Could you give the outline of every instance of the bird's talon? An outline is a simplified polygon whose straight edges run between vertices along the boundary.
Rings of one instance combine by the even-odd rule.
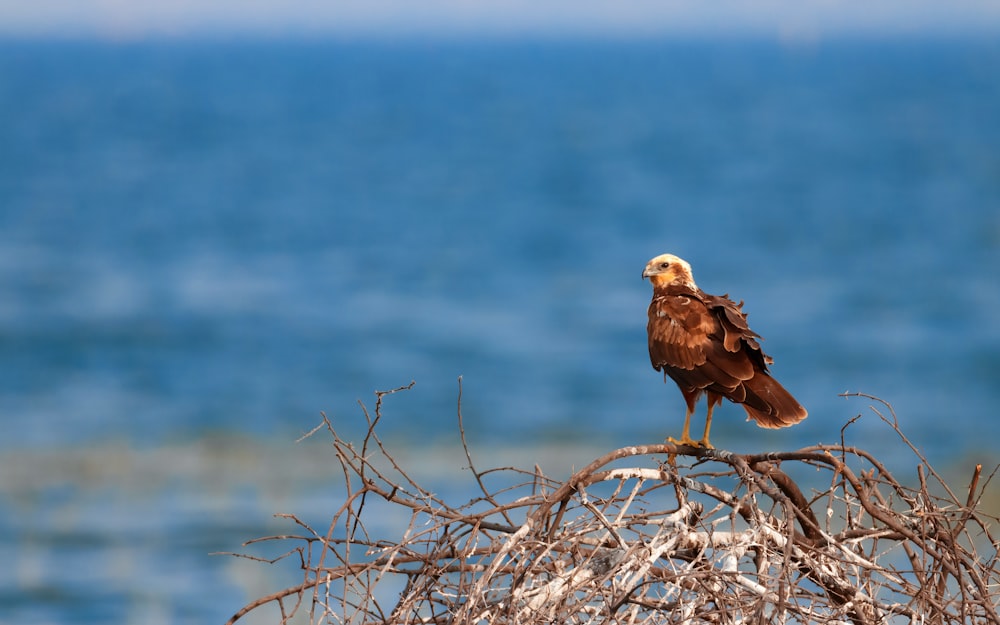
[[[693,447],[697,448],[701,448],[702,446],[701,442],[691,439],[687,437],[683,437],[679,440],[672,437],[668,437],[667,442],[677,445],[681,445]]]

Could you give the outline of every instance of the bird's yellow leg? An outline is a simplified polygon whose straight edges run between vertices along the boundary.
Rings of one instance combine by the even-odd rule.
[[[693,411],[688,408],[686,415],[681,437],[679,440],[672,437],[668,437],[668,442],[680,445],[685,445],[699,447],[700,443],[690,438],[690,424],[691,416]]]
[[[712,416],[714,408],[720,401],[714,401],[714,403],[710,397],[707,403],[708,403],[706,420],[704,432],[702,439],[694,445],[708,449],[715,449],[709,440],[709,434],[712,421]]]

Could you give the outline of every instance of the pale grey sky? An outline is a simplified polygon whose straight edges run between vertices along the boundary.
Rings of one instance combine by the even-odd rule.
[[[303,35],[367,36],[430,35],[549,35],[553,36],[576,35],[622,36],[742,33],[793,39],[816,39],[843,34],[887,35],[934,34],[1000,34],[1000,0],[478,0],[146,0],[0,0],[0,36],[81,36],[111,39],[134,39],[196,35],[251,35],[270,36]]]

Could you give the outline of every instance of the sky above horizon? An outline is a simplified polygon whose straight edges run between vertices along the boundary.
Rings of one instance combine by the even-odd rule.
[[[766,0],[751,3],[733,0],[630,0],[612,3],[602,0],[478,0],[422,0],[369,0],[354,2],[315,0],[162,0],[141,3],[129,0],[0,0],[0,37],[76,37],[118,40],[199,36],[328,36],[353,37],[440,36],[598,36],[618,37],[746,34],[804,41],[844,35],[885,36],[937,35],[951,36],[1000,34],[1000,3],[995,0],[955,0],[944,4],[935,0],[881,0],[877,2]]]

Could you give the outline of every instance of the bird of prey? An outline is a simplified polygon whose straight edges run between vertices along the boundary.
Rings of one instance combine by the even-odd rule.
[[[767,366],[774,361],[762,351],[758,342],[760,336],[749,328],[742,301],[738,304],[727,297],[706,294],[695,284],[689,263],[676,256],[664,254],[649,260],[641,276],[649,279],[653,287],[653,297],[648,309],[648,346],[652,367],[677,383],[686,403],[686,415],[680,440],[669,438],[670,442],[712,449],[709,438],[713,409],[725,398],[742,405],[748,416],[762,428],[779,428],[794,425],[807,417],[807,411],[769,374]],[[694,441],[689,434],[691,416],[702,393],[707,396],[707,413],[704,434],[700,441]]]

